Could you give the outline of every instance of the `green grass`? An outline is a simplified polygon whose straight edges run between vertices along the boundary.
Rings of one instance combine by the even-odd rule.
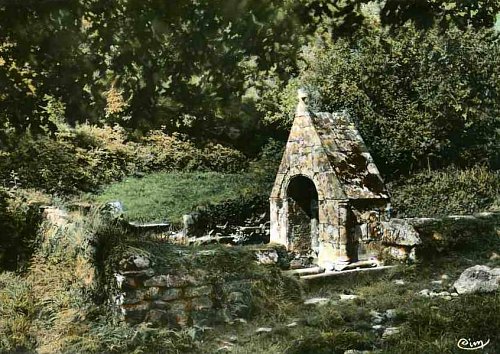
[[[215,204],[230,200],[235,200],[246,194],[254,193],[261,189],[261,185],[253,175],[248,173],[236,174],[226,174],[214,172],[192,172],[176,172],[170,173],[163,172],[150,174],[142,178],[128,178],[118,183],[112,184],[96,197],[97,202],[106,202],[119,200],[123,203],[127,220],[146,222],[167,221],[176,223],[181,221],[182,215],[193,211],[196,207],[208,204]]]
[[[457,339],[491,340],[481,353],[500,353],[500,293],[464,295],[447,300],[440,298],[424,298],[417,294],[423,289],[447,291],[463,270],[478,263],[498,268],[500,261],[491,256],[500,249],[500,227],[485,236],[477,236],[480,241],[425,260],[411,266],[394,268],[379,278],[350,278],[343,281],[333,281],[304,289],[307,293],[303,294],[297,281],[282,276],[272,267],[262,267],[255,264],[248,247],[225,247],[218,245],[203,247],[189,247],[136,239],[105,219],[101,219],[96,211],[85,217],[77,213],[70,214],[70,224],[57,231],[51,228],[43,229],[43,236],[30,266],[25,274],[0,273],[0,352],[125,353],[215,353],[231,337],[231,353],[306,354],[343,354],[347,349],[372,350],[376,353],[429,353],[457,353]],[[92,302],[91,295],[101,293],[104,289],[98,286],[91,245],[100,244],[102,275],[111,279],[117,262],[139,252],[149,255],[158,271],[179,270],[186,274],[233,278],[237,277],[252,278],[252,286],[246,290],[252,298],[248,321],[173,331],[166,328],[154,328],[144,324],[134,327],[118,322],[107,302],[101,305]],[[381,338],[381,332],[374,330],[371,311],[382,313],[395,309],[395,316],[383,320],[383,327],[400,327],[400,334],[388,339]],[[331,300],[323,306],[307,306],[302,303],[301,297],[326,297]],[[360,297],[351,302],[339,302],[339,294],[355,294]],[[254,331],[260,327],[272,327],[272,332],[258,334]],[[108,249],[103,249],[106,241],[116,246]],[[213,252],[213,256],[200,254],[200,250]],[[396,279],[404,280],[405,285],[395,284]],[[437,285],[434,280],[444,280]],[[293,321],[296,325],[288,328]]]
[[[260,316],[245,324],[229,327],[219,328],[203,337],[208,352],[215,352],[220,346],[214,338],[226,338],[232,335],[239,339],[232,346],[232,353],[302,354],[341,353],[348,349],[372,350],[376,353],[420,353],[437,354],[462,352],[456,347],[459,338],[471,338],[475,340],[491,340],[482,352],[491,354],[500,352],[500,293],[464,295],[447,300],[440,298],[425,298],[417,294],[424,289],[430,289],[437,292],[448,291],[454,282],[465,269],[476,264],[483,264],[492,267],[500,267],[500,261],[489,257],[500,248],[500,228],[495,233],[489,235],[491,242],[485,242],[481,249],[463,249],[423,261],[414,265],[394,268],[380,278],[354,278],[344,281],[331,281],[307,288],[306,297],[325,297],[331,299],[327,304],[320,306],[307,306],[300,304],[283,310],[279,316]],[[383,340],[380,333],[374,330],[371,311],[383,313],[390,309],[395,309],[395,316],[382,322],[383,327],[400,327],[401,333]],[[339,302],[339,294],[355,294],[360,297],[351,302]],[[254,334],[258,327],[271,327],[274,331],[264,334]],[[406,284],[397,285],[395,279],[402,279]],[[297,327],[286,327],[291,322],[297,322]],[[442,280],[441,284],[432,283],[436,280]],[[449,278],[443,279],[445,273]]]

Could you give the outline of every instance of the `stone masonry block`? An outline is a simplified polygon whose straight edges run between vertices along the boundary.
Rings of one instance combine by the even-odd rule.
[[[161,300],[164,301],[170,301],[179,299],[182,295],[182,289],[178,288],[167,288],[169,289],[164,289],[161,295]]]
[[[211,296],[212,292],[212,286],[210,285],[202,285],[204,286],[190,287],[186,288],[184,292],[184,297],[189,298],[204,296]]]
[[[201,310],[210,309],[214,306],[213,305],[211,298],[208,296],[200,296],[202,297],[198,297],[190,299],[190,309],[193,311],[197,311]]]
[[[144,282],[144,286],[149,287],[154,287],[152,286],[161,287],[170,287],[172,288],[185,287],[189,285],[191,281],[190,277],[185,275],[180,275],[169,274],[165,275],[158,275],[151,278],[145,281]]]
[[[185,327],[188,323],[188,315],[186,309],[186,305],[184,301],[179,300],[171,303],[168,312],[167,310],[169,324],[173,327]]]

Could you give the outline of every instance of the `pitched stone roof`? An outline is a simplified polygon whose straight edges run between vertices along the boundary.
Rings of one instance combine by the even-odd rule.
[[[346,196],[350,199],[384,199],[389,198],[389,194],[386,188],[379,171],[374,162],[363,140],[347,112],[337,112],[335,113],[310,113],[311,122],[320,139],[322,146]]]

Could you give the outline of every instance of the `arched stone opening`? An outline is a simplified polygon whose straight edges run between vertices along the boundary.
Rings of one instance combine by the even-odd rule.
[[[291,178],[286,190],[286,194],[288,203],[288,225],[287,236],[289,249],[303,255],[312,255],[312,250],[317,254],[319,245],[318,236],[319,230],[318,193],[314,183],[312,180],[302,175],[298,175]]]

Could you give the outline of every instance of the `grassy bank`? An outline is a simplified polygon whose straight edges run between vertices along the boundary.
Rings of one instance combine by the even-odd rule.
[[[176,172],[170,173],[162,172],[149,174],[142,178],[131,177],[107,187],[102,193],[95,197],[98,202],[121,201],[125,209],[125,217],[129,220],[146,222],[161,221],[180,222],[183,214],[189,213],[199,206],[218,203],[238,199],[258,192],[262,189],[261,184],[254,174],[249,173],[233,174],[227,174],[215,172]]]

